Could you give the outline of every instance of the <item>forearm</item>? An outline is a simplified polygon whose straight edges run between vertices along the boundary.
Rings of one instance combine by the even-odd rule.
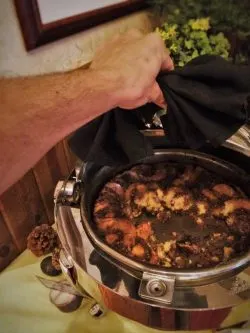
[[[108,78],[104,73],[90,70],[77,70],[77,71],[61,74],[56,74],[39,77],[32,77],[13,79],[4,79],[0,80],[0,101],[1,105],[0,120],[1,124],[0,129],[0,174],[2,175],[0,183],[0,194],[4,191],[27,171],[52,147],[63,138],[84,124],[112,108],[116,105],[115,96],[113,92],[117,83],[113,80]]]
[[[1,176],[0,185],[0,194],[21,177],[30,168],[51,148],[60,140],[84,124],[107,111],[117,106],[126,109],[133,109],[149,102],[154,102],[161,106],[165,104],[164,98],[157,82],[156,77],[160,70],[173,70],[173,63],[169,56],[164,43],[158,34],[152,33],[145,36],[139,32],[133,30],[119,37],[115,37],[103,47],[99,51],[92,61],[90,69],[86,70],[79,69],[73,72],[36,77],[13,79],[0,79],[0,172]]]

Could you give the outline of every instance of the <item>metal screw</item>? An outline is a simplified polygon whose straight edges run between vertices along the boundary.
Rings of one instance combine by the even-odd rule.
[[[149,280],[146,286],[146,289],[149,295],[152,296],[156,297],[160,297],[165,295],[167,291],[167,287],[165,283],[159,280]]]

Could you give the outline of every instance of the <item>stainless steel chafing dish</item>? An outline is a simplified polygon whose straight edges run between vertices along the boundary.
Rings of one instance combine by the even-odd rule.
[[[225,265],[203,270],[183,271],[166,270],[158,268],[150,268],[141,263],[136,262],[112,250],[97,237],[90,224],[85,201],[86,193],[90,187],[85,187],[86,166],[83,162],[79,163],[66,180],[59,183],[56,189],[55,202],[55,215],[58,232],[63,248],[61,260],[65,272],[77,288],[84,288],[108,308],[136,321],[156,328],[172,330],[185,329],[203,329],[218,328],[229,313],[233,307],[241,306],[245,303],[249,308],[249,318],[250,316],[250,257],[249,253]],[[249,174],[250,168],[250,132],[249,127],[245,126],[225,143],[226,148],[222,148],[223,156],[227,155],[230,161],[244,168],[246,173]],[[169,154],[169,150],[155,150],[155,157],[162,158]],[[153,134],[153,130],[146,130],[144,135],[155,136],[163,135],[160,129]],[[215,158],[215,163],[222,173],[227,166]],[[220,149],[214,149],[215,155],[220,156]],[[206,155],[201,154],[203,161],[206,162]]]

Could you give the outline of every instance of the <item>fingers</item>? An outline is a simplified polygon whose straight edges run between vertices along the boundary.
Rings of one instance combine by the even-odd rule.
[[[164,108],[166,107],[166,103],[164,99],[164,97],[160,88],[157,82],[154,82],[152,86],[148,88],[146,92],[139,97],[135,99],[131,100],[127,99],[123,102],[119,104],[119,108],[120,107],[124,109],[133,109],[139,107],[148,103],[154,103],[159,106],[159,107]]]
[[[159,55],[161,60],[160,68],[158,69],[162,70],[166,70],[169,71],[174,69],[174,65],[172,60],[166,47],[164,42],[160,36],[157,32],[154,32],[147,35],[148,40],[150,40],[152,51],[153,49],[154,54]]]
[[[174,69],[174,65],[173,61],[170,56],[168,50],[165,48],[163,52],[163,56],[162,60],[161,69],[162,71],[167,70],[165,71],[170,71]]]
[[[169,53],[168,49],[166,47],[164,42],[161,38],[160,35],[159,37],[161,40],[160,45],[162,53],[161,64],[161,69],[162,71],[167,70],[165,71],[170,71],[174,69],[174,65],[173,61],[170,56]]]
[[[154,103],[159,106],[163,108],[167,107],[166,106],[166,103],[162,92],[157,82],[154,82],[154,83],[151,89],[150,88],[150,93],[148,98],[148,102],[150,102]]]
[[[165,107],[165,103],[163,95],[159,86],[156,81],[156,77],[161,70],[172,70],[174,66],[164,43],[159,34],[155,33],[151,33],[146,35],[138,30],[134,29],[119,35],[115,35],[105,47],[100,51],[98,56],[93,59],[91,66],[92,69],[100,69],[106,73],[110,72],[115,81],[120,83],[117,93],[117,105],[123,108],[130,109],[140,106],[149,102],[153,102],[161,107]]]

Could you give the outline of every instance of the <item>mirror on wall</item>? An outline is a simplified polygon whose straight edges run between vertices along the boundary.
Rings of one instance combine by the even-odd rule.
[[[97,0],[93,1],[85,0],[27,0],[14,0],[16,9],[23,35],[26,48],[28,51],[47,43],[70,35],[97,25],[142,9],[147,7],[147,2],[143,0]]]

